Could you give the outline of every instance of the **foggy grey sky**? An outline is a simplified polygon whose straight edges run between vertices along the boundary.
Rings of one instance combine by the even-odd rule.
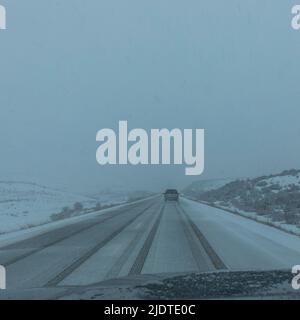
[[[171,186],[181,186],[198,179],[253,176],[272,173],[291,168],[299,168],[300,100],[299,70],[300,66],[300,33],[291,29],[291,8],[295,1],[237,0],[220,1],[200,0],[117,0],[0,0],[7,10],[8,29],[0,34],[0,180],[25,180],[85,193],[96,192],[102,188],[120,186],[153,190]],[[205,170],[201,177],[185,177],[184,166],[150,166],[146,167],[116,166],[101,167],[96,163],[95,156],[97,145],[95,138],[98,129],[109,127],[117,129],[118,120],[129,120],[129,128],[202,128],[206,129]]]

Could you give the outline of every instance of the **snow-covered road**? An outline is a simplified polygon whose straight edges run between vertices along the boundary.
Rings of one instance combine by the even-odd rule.
[[[229,212],[185,199],[181,199],[181,205],[202,232],[211,245],[227,267],[229,269],[241,270],[246,269],[263,269],[263,270],[283,268],[291,269],[293,265],[300,264],[300,237],[288,233],[275,228]]]
[[[179,203],[169,202],[165,203],[160,196],[137,202],[87,216],[69,224],[65,222],[49,229],[45,227],[42,232],[23,235],[20,239],[15,235],[13,244],[0,243],[0,263],[7,268],[7,289],[18,289],[89,285],[110,279],[114,279],[130,275],[191,272],[203,272],[221,270],[291,269],[293,265],[300,264],[300,238],[282,231],[230,213],[182,198]]]

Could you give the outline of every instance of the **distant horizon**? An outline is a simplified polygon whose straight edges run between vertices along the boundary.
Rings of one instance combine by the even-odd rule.
[[[165,189],[158,190],[142,189],[134,189],[130,188],[126,189],[125,187],[120,185],[116,186],[105,187],[101,189],[95,189],[94,191],[87,193],[78,192],[71,189],[66,188],[54,185],[47,185],[49,184],[39,182],[22,180],[0,180],[0,183],[16,183],[36,185],[37,186],[70,193],[74,194],[83,195],[89,197],[96,196],[98,192],[99,194],[107,192],[113,193],[114,188],[116,193],[121,191],[128,192],[150,192],[155,193],[155,191],[160,192]],[[252,176],[229,177],[211,178],[200,178],[195,180],[185,185],[179,186],[178,185],[168,186],[171,187],[176,188],[180,190],[184,189],[194,183],[201,182],[212,181],[227,180],[232,181],[249,179],[253,179],[266,176],[267,177],[274,175],[277,176],[285,172],[294,171],[300,171],[300,169],[292,168],[288,169],[284,169],[279,172],[267,173],[257,176],[258,175]]]

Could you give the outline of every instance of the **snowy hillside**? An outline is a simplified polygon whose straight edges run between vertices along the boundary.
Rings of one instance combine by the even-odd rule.
[[[27,228],[39,225],[53,221],[63,219],[116,205],[148,196],[150,193],[140,192],[115,192],[107,190],[92,196],[85,196],[58,190],[32,183],[22,182],[0,181],[0,234]]]
[[[280,174],[257,178],[256,181],[258,182],[256,187],[260,189],[263,187],[271,188],[275,193],[276,189],[283,191],[284,190],[288,190],[295,187],[300,187],[300,170],[288,170],[290,171],[285,171]]]
[[[48,222],[51,220],[51,215],[61,211],[63,207],[72,206],[77,202],[82,204],[84,208],[87,208],[95,206],[96,200],[92,198],[56,190],[46,187],[31,183],[21,182],[0,182],[0,233],[12,231]]]
[[[211,179],[209,180],[202,180],[196,181],[192,183],[184,189],[183,188],[182,193],[190,196],[191,197],[196,197],[200,194],[204,192],[216,189],[221,187],[230,182],[232,180],[226,179]]]
[[[280,225],[284,224],[294,226],[292,229],[298,233],[296,226],[300,226],[300,170],[293,169],[281,173],[268,176],[264,176],[252,179],[239,180],[233,181],[219,188],[204,192],[200,192],[196,195],[192,195],[197,199],[223,208],[227,208],[236,212],[273,224]]]

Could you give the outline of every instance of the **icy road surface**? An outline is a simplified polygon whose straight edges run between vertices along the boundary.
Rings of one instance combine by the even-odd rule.
[[[35,233],[28,232],[15,237],[12,243],[0,239],[0,263],[7,268],[7,289],[12,290],[90,285],[111,279],[128,276],[132,277],[144,274],[152,274],[217,271],[222,270],[252,270],[291,269],[293,265],[300,264],[300,238],[276,229],[236,215],[182,198],[178,203],[163,201],[161,197],[156,197],[101,212],[92,214],[70,222],[64,222]]]

